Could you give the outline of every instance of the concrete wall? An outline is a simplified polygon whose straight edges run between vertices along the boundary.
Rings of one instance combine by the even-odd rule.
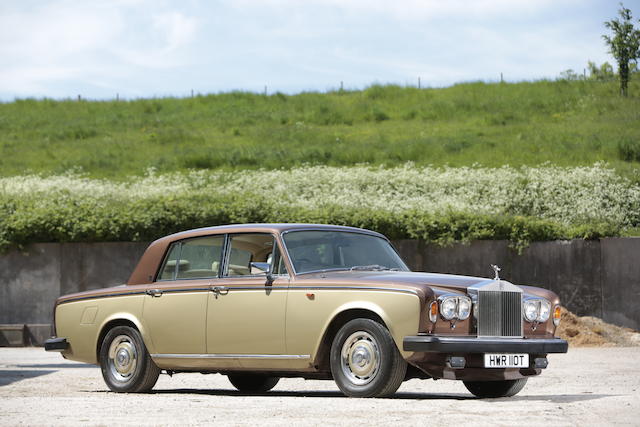
[[[16,250],[0,255],[0,336],[0,347],[9,341],[6,337],[9,333],[16,334],[1,326],[21,324],[27,325],[25,336],[28,343],[40,344],[45,339],[50,336],[54,301],[58,296],[70,293],[111,286],[124,283],[128,278],[148,244],[144,243],[115,243],[69,244],[46,243],[30,245],[22,251]]]
[[[636,329],[640,327],[640,238],[613,238],[596,241],[573,240],[534,243],[520,255],[510,248],[507,241],[478,241],[467,245],[457,244],[445,248],[415,240],[401,240],[394,243],[412,270],[462,274],[489,277],[493,275],[490,264],[498,264],[502,267],[501,277],[516,284],[531,284],[551,289],[560,295],[564,305],[577,314],[598,316],[607,321]],[[54,300],[60,295],[119,284],[126,281],[146,247],[147,243],[117,243],[63,244],[49,243],[31,245],[22,251],[12,251],[0,256],[0,332],[3,325],[27,324],[26,335],[32,343],[39,343],[49,335]]]

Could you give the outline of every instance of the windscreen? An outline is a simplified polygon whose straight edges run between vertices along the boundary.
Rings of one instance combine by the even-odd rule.
[[[293,231],[283,234],[283,238],[293,265],[298,274],[307,272],[327,270],[393,270],[408,271],[408,269],[388,241],[379,237],[362,233],[335,231]]]

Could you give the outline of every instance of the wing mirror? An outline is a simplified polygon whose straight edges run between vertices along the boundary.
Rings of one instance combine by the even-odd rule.
[[[250,265],[251,270],[251,274],[259,274],[259,275],[263,274],[266,276],[268,285],[271,285],[274,279],[270,271],[271,266],[270,263],[264,262],[251,262]]]

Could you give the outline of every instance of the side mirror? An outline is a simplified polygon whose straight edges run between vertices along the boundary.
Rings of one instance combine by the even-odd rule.
[[[268,273],[270,269],[270,264],[265,262],[251,262],[250,264],[251,274],[268,274]]]
[[[251,262],[250,264],[251,274],[263,274],[266,276],[267,280],[266,284],[270,286],[273,283],[274,279],[273,275],[269,273],[271,267],[270,263],[262,262]]]

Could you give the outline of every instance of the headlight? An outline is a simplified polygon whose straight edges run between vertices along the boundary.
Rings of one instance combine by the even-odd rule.
[[[524,317],[526,321],[530,322],[534,322],[537,318],[538,314],[537,300],[527,300],[524,302],[523,313]]]
[[[440,312],[443,318],[447,320],[451,320],[455,319],[464,320],[468,318],[470,314],[472,305],[470,298],[463,296],[448,296],[440,299]]]
[[[551,308],[551,304],[547,300],[540,298],[531,298],[524,301],[523,306],[523,315],[526,321],[531,322],[537,322],[541,323],[545,322],[549,319]]]
[[[539,300],[540,302],[539,315],[538,313],[537,321],[542,323],[545,322],[549,319],[550,314],[551,306],[549,302],[545,300]]]
[[[464,320],[468,318],[470,314],[471,308],[471,301],[469,298],[465,297],[459,297],[458,300],[458,319],[460,320]]]
[[[457,314],[457,302],[455,297],[449,297],[442,300],[440,310],[441,314],[445,320],[452,320]]]

